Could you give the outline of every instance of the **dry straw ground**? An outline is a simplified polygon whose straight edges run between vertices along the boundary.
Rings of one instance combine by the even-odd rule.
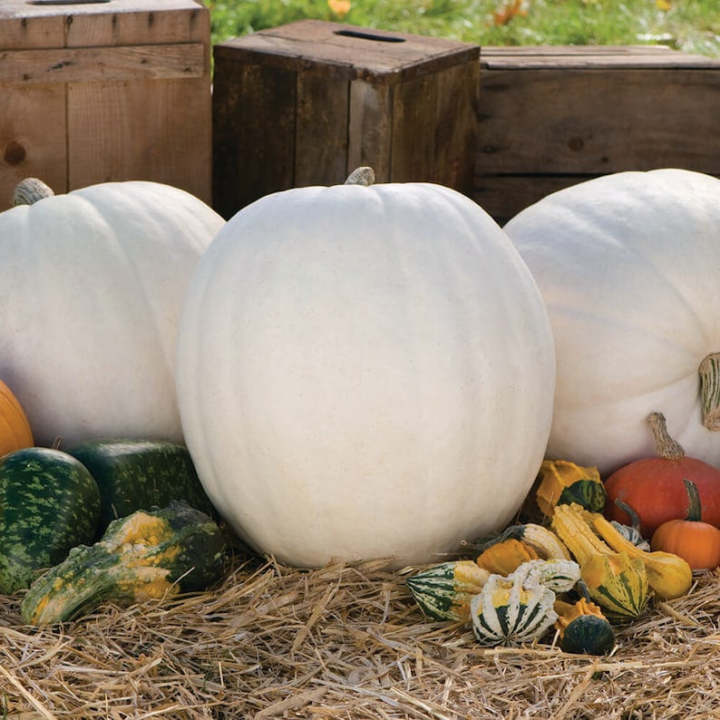
[[[534,647],[484,649],[476,644],[468,628],[425,620],[409,596],[404,580],[409,572],[391,572],[380,562],[351,566],[338,564],[314,571],[301,571],[258,560],[246,560],[229,569],[224,583],[211,591],[163,603],[151,602],[121,610],[107,604],[89,617],[41,632],[20,624],[18,596],[0,600],[0,718],[19,720],[62,718],[308,718],[312,720],[522,718],[562,720],[596,718],[685,720],[720,717],[720,573],[699,574],[690,594],[669,604],[655,604],[642,620],[619,630],[616,651],[604,659],[563,654],[553,644],[553,635]]]

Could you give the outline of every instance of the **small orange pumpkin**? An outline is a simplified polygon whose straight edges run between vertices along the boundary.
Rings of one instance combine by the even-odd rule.
[[[672,553],[685,559],[693,570],[712,569],[720,564],[720,529],[708,523],[701,521],[701,509],[699,493],[694,483],[684,478],[684,482],[689,499],[689,507],[686,519],[675,519],[667,521],[659,526],[654,533],[651,540],[651,546],[653,550],[659,550]]]
[[[34,446],[34,441],[30,426],[26,416],[18,400],[7,386],[0,379],[0,457],[15,450]]]

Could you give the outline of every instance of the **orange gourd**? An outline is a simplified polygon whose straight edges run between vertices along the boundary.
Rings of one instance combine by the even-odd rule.
[[[34,441],[30,426],[24,411],[16,397],[7,386],[0,379],[0,457],[15,450],[34,446]]]
[[[712,569],[720,565],[720,529],[708,523],[701,521],[701,506],[698,491],[694,483],[685,479],[684,482],[689,500],[689,510],[686,518],[667,521],[658,527],[651,540],[651,546],[653,550],[660,550],[672,553],[685,559],[693,570]]]
[[[607,500],[605,511],[606,517],[628,525],[631,519],[615,502],[619,500],[634,508],[638,515],[643,536],[650,537],[657,528],[666,521],[686,518],[689,500],[682,479],[688,479],[697,486],[702,508],[702,520],[713,525],[720,525],[720,470],[698,459],[686,456],[681,446],[671,438],[667,431],[664,416],[660,413],[652,413],[647,417],[656,441],[658,457],[645,458],[634,461],[612,473],[605,481]]]

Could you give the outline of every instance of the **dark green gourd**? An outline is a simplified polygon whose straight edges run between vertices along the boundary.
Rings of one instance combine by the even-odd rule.
[[[156,507],[164,507],[174,500],[183,500],[189,505],[212,516],[216,513],[201,485],[188,450],[182,445],[163,441],[116,440],[91,442],[69,449],[68,452],[84,464],[96,480],[100,491],[101,509],[98,536],[99,538],[112,520],[126,516],[138,510],[150,510]]]
[[[98,488],[91,474],[77,459],[59,450],[35,447],[15,451],[0,458],[0,593],[10,593],[29,586],[37,570],[57,564],[65,558],[72,547],[92,541],[95,536],[100,510],[100,498]]]

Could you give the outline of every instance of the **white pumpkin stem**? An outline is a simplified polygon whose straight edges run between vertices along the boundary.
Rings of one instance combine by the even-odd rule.
[[[698,369],[700,380],[700,389],[702,416],[702,423],[708,430],[715,431],[720,430],[720,353],[711,353],[703,359]]]
[[[344,184],[351,184],[367,186],[373,185],[375,182],[375,174],[373,169],[368,166],[362,166],[357,168],[349,175]]]
[[[667,431],[666,420],[663,414],[659,412],[653,412],[646,418],[655,439],[657,455],[665,459],[679,459],[685,456],[685,452],[681,445],[672,438]]]
[[[12,202],[12,206],[26,205],[30,205],[42,199],[53,196],[54,192],[47,184],[36,178],[26,178],[19,183],[15,188],[13,195]]]

